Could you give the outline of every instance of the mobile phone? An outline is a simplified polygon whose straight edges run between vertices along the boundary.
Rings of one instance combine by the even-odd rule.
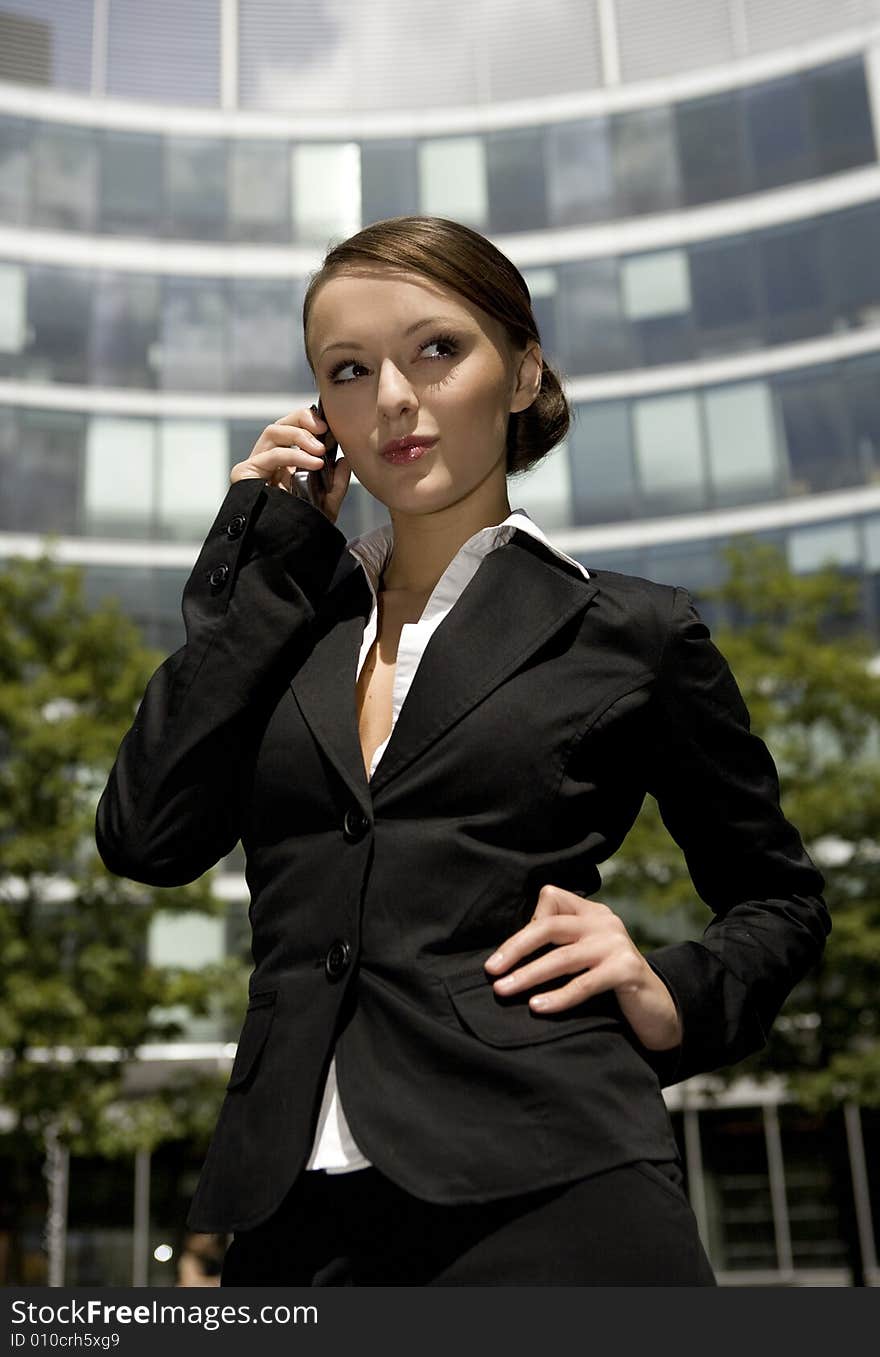
[[[327,431],[323,434],[318,436],[325,449],[325,463],[324,467],[308,474],[315,477],[320,492],[323,496],[328,493],[332,483],[332,469],[338,453],[338,444],[328,425]],[[319,396],[316,408],[318,416],[322,421],[327,422],[323,410],[322,403]]]

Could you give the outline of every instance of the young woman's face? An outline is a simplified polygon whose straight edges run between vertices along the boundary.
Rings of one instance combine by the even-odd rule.
[[[502,495],[506,493],[506,437],[509,414],[531,405],[540,384],[541,351],[537,343],[514,351],[501,324],[459,294],[419,275],[378,266],[331,277],[317,292],[310,312],[307,341],[326,418],[360,483],[387,507],[404,512],[432,512],[462,500],[492,477]],[[411,435],[437,440],[414,461],[395,464],[381,455],[387,442]]]

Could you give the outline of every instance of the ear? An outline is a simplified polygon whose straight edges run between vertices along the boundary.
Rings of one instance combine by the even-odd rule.
[[[531,343],[518,360],[514,389],[512,393],[510,409],[511,413],[519,412],[528,408],[537,397],[541,384],[543,358],[541,347],[538,343]]]

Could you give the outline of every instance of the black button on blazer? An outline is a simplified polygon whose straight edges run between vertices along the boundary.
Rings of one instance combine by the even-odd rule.
[[[428,644],[382,759],[368,783],[358,733],[354,675],[372,595],[342,532],[315,507],[257,479],[231,486],[183,593],[186,643],[155,671],[96,810],[96,843],[111,872],[167,887],[192,881],[243,841],[252,906],[254,971],[235,1062],[188,1219],[194,1231],[234,1231],[258,1225],[278,1206],[311,1152],[324,1081],[335,1048],[340,1099],[356,1142],[379,1169],[413,1195],[442,1203],[487,1200],[573,1179],[632,1160],[673,1158],[677,1151],[661,1086],[738,1061],[761,1046],[786,996],[819,958],[830,926],[819,873],[780,808],[777,773],[765,745],[753,734],[735,681],[686,591],[610,571],[592,571],[590,581],[521,530],[489,554]],[[712,917],[701,940],[665,946],[647,956],[680,1007],[685,1039],[675,1051],[654,1053],[642,1048],[610,993],[556,1015],[535,1015],[524,996],[497,999],[482,964],[503,938],[528,921],[545,882],[598,897],[601,863],[619,847],[648,792],[654,795]]]

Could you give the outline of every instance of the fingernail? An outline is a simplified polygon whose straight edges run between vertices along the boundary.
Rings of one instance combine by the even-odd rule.
[[[498,965],[503,962],[503,955],[501,952],[497,952],[489,957],[487,961],[484,964],[488,966]]]
[[[529,1001],[530,1005],[535,1008],[545,1008],[549,1001],[547,997],[543,995],[537,995],[531,997]]]

